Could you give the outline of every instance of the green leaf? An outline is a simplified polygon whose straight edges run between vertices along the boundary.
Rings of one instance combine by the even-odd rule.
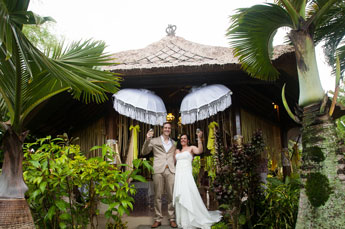
[[[40,189],[35,190],[32,194],[31,194],[33,199],[35,200],[38,195],[42,193],[41,192]]]
[[[141,166],[141,161],[143,160],[140,159],[137,159],[133,160],[133,165],[135,168],[139,168],[140,164]]]
[[[121,216],[125,213],[125,211],[124,207],[120,205],[118,209],[118,213],[120,217]]]
[[[320,41],[324,42],[323,49],[325,54],[327,58],[327,62],[328,62],[330,66],[335,66],[335,61],[336,55],[341,47],[344,47],[344,43],[345,23],[344,17],[345,1],[337,1],[333,6],[322,13],[321,14],[318,12],[320,8],[319,7],[315,8],[313,15],[319,14],[320,18],[313,24],[317,26],[315,30],[314,39],[315,43],[319,43]],[[344,67],[345,65],[345,58],[340,58],[341,66]],[[331,1],[325,1],[328,5]],[[328,8],[327,5],[324,9]],[[342,68],[342,74],[344,69]]]
[[[136,175],[132,176],[133,179],[141,182],[147,182],[147,181],[143,176],[139,175]]]
[[[62,222],[59,223],[60,228],[63,228],[61,229],[67,228],[67,227],[66,223]]]
[[[36,168],[40,168],[41,166],[39,162],[38,161],[30,160],[29,162]]]
[[[128,201],[124,200],[122,201],[121,202],[122,206],[125,208],[127,208],[127,205]]]
[[[136,189],[130,189],[130,191],[131,195],[135,195],[136,193]]]
[[[336,76],[335,87],[339,86],[341,75],[340,66],[340,62],[338,54],[336,57]]]
[[[63,200],[57,200],[55,204],[56,204],[56,206],[60,209],[58,210],[65,211],[67,210],[68,203]]]
[[[111,203],[108,208],[108,210],[111,210],[119,205],[119,202],[113,202],[115,203]]]
[[[246,222],[246,216],[241,214],[239,217],[239,223],[240,225],[244,225]]]
[[[318,25],[323,22],[321,21],[324,20],[323,16],[328,13],[329,13],[330,9],[335,8],[339,8],[339,5],[337,5],[337,2],[341,2],[338,0],[329,0],[327,1],[323,1],[323,4],[319,4],[318,7],[320,7],[318,11],[316,11],[314,17],[312,18],[310,18],[314,20],[314,25]],[[333,19],[335,18],[334,16]]]
[[[55,206],[51,206],[48,211],[47,215],[45,216],[50,220],[52,220],[52,217],[55,215],[56,211],[56,207]]]
[[[284,107],[291,119],[292,119],[297,123],[301,123],[301,122],[298,117],[294,115],[290,109],[288,104],[286,100],[285,94],[285,90],[286,82],[283,86],[281,96],[282,96],[282,100]]]
[[[62,214],[58,217],[62,220],[70,220],[71,219],[71,215],[67,213],[64,213]]]
[[[128,205],[131,209],[132,211],[133,209],[133,204],[130,202],[127,203]]]
[[[143,166],[150,171],[153,172],[153,168],[149,161],[145,160],[143,160]]]
[[[43,178],[44,177],[39,176],[41,177],[36,177],[33,182],[34,183],[40,184]]]
[[[284,5],[287,11],[288,11],[292,21],[293,21],[295,29],[296,27],[297,29],[298,25],[300,16],[302,16],[303,19],[304,17],[305,12],[301,9],[306,7],[301,5],[303,1],[299,1],[300,4],[299,7],[294,6],[289,0],[281,0],[281,1]],[[300,8],[302,12],[299,15],[298,8]]]
[[[230,207],[230,205],[226,204],[222,204],[218,207],[221,209],[229,209]]]
[[[46,189],[47,183],[45,180],[44,182],[40,183],[40,186],[39,187],[42,193],[44,193],[45,189]]]
[[[89,150],[91,151],[98,150],[96,149],[101,149],[103,147],[101,146],[94,146]]]
[[[115,190],[115,185],[111,183],[110,182],[109,187],[112,189],[110,190]]]
[[[108,219],[112,217],[112,212],[110,211],[106,211],[105,213],[105,217]]]

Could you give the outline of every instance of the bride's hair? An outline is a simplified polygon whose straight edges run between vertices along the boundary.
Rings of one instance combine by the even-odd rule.
[[[190,144],[190,136],[188,134],[184,133],[183,132],[180,136],[180,137],[177,142],[176,149],[182,150],[181,140],[180,142],[181,137],[185,135],[187,137],[188,143],[188,147]]]

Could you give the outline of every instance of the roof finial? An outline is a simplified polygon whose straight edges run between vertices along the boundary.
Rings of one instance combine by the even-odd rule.
[[[168,36],[175,36],[175,32],[177,28],[176,25],[172,25],[170,23],[166,29],[166,32]]]

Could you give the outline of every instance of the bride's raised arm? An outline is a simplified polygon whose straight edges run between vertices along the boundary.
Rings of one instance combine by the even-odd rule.
[[[192,146],[191,150],[193,154],[201,154],[203,151],[203,133],[204,132],[200,131],[199,132],[197,135],[197,140],[198,144],[197,142],[198,146],[196,147],[197,146]]]

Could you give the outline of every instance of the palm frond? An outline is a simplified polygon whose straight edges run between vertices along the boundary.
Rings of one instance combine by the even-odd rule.
[[[7,106],[4,99],[3,100],[2,96],[0,92],[0,122],[8,121],[6,120],[6,116],[8,112]]]
[[[21,29],[23,24],[38,24],[52,19],[48,17],[43,18],[31,12],[26,11],[30,0],[0,0],[0,83],[1,105],[6,107],[10,116],[11,122],[16,130],[20,131],[24,119],[38,105],[52,96],[63,91],[69,90],[75,98],[81,99],[85,102],[93,101],[102,102],[108,98],[106,92],[114,93],[118,90],[119,84],[119,78],[113,73],[101,70],[100,67],[113,64],[113,60],[108,54],[104,53],[105,46],[105,42],[87,40],[73,43],[64,50],[61,45],[52,50],[50,58],[37,48],[26,38]]]
[[[311,0],[286,0],[289,1],[290,5],[294,7],[294,10],[295,8],[298,13],[303,7],[303,5],[305,5],[309,3],[307,2]],[[284,5],[285,5],[283,0],[274,0],[273,3],[282,7],[284,7]]]
[[[301,12],[305,6],[305,0],[295,1],[297,0],[280,0],[279,2],[281,3],[282,7],[283,8],[288,12],[289,16],[290,16],[295,28],[298,28],[301,18],[304,20],[305,16],[303,11],[301,14]]]
[[[6,2],[7,7],[11,12],[14,11],[26,11],[28,8],[28,6],[30,2],[30,0],[2,0],[5,4]]]
[[[345,41],[338,47],[337,52],[337,56],[339,57],[340,67],[340,77],[344,76],[345,70]]]
[[[327,61],[331,66],[335,66],[335,54],[337,49],[345,37],[345,2],[341,1],[332,7],[322,16],[321,23],[315,28],[315,32],[314,39],[316,43],[323,41],[325,43],[323,47],[327,60]]]
[[[31,68],[33,72],[33,80],[29,83],[27,92],[30,97],[27,96],[23,104],[23,112],[22,119],[32,111],[37,105],[56,94],[66,90],[70,91],[74,98],[79,99],[87,103],[93,101],[100,103],[107,99],[106,92],[114,93],[118,90],[119,84],[119,78],[113,73],[106,71],[102,71],[94,66],[100,66],[113,65],[111,56],[103,53],[105,46],[104,42],[87,40],[83,42],[74,42],[63,51],[63,43],[56,46],[50,53],[51,58],[47,57],[37,49],[33,48],[32,54],[39,55],[35,58],[39,61],[31,61]]]
[[[319,10],[326,5],[329,1],[330,0],[310,0],[308,5],[308,9],[313,10],[313,9],[315,10]],[[309,8],[310,7],[312,8]]]
[[[10,16],[7,6],[4,1],[5,0],[0,0],[0,45],[3,46],[6,51],[6,59],[9,59],[12,55],[12,46],[13,48],[12,41],[13,43],[12,30],[11,25],[9,20]]]
[[[234,49],[235,56],[238,57],[242,65],[242,68],[246,71],[253,77],[269,81],[276,80],[279,74],[278,72],[271,63],[269,49],[272,42],[273,35],[274,35],[278,28],[285,26],[292,27],[293,25],[292,21],[289,15],[282,7],[272,4],[267,4],[265,5],[257,5],[247,8],[238,9],[237,13],[230,18],[234,21],[229,28],[227,34],[230,40],[230,47]]]
[[[288,0],[296,11],[298,12],[299,16],[303,18],[304,20],[305,18],[306,8],[308,4],[308,1],[310,0]],[[279,0],[281,1],[283,0]]]
[[[341,1],[337,0],[312,0],[309,6],[308,7],[308,11],[307,13],[309,18],[308,19],[306,23],[307,27],[308,27],[312,24],[314,25],[311,27],[312,31],[310,32],[314,33],[314,27],[317,27],[324,22],[325,18],[324,16],[325,14],[327,15],[330,9],[334,8],[339,2],[341,5]]]
[[[48,21],[52,21],[55,22],[55,20],[51,17],[43,17],[31,11],[20,11],[18,12],[13,12],[11,15],[11,20],[15,23],[21,27],[25,24],[32,25],[39,25],[43,24]]]
[[[17,40],[15,36],[18,30],[21,31],[23,24],[35,24],[37,25],[45,23],[47,21],[55,21],[50,17],[42,17],[30,11],[27,11],[28,5],[30,1],[28,0],[23,0],[19,1],[13,0],[10,1],[0,0],[0,45],[4,44],[5,50],[6,48],[7,53],[6,57],[7,59],[11,57],[13,52],[13,41]]]
[[[15,66],[11,59],[6,60],[6,52],[3,47],[4,46],[0,46],[0,93],[11,115],[12,114],[14,113],[14,96],[15,88],[14,90],[15,84]]]

